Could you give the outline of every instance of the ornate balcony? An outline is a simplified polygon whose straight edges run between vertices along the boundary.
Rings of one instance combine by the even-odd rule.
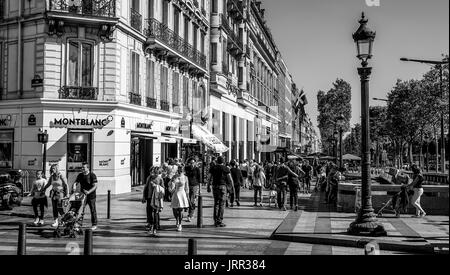
[[[60,88],[59,93],[59,97],[60,99],[81,100],[89,100],[94,101],[98,100],[98,88],[92,87],[82,87],[68,86],[64,86]]]
[[[114,18],[116,15],[116,0],[86,0],[82,1],[60,0],[50,0],[49,7],[49,11],[63,12],[81,15],[85,16],[108,17]]]
[[[131,27],[139,31],[140,33],[142,30],[142,15],[137,11],[133,9],[131,9],[130,18]]]
[[[153,109],[157,109],[157,99],[149,97],[147,97],[146,100],[146,106],[149,108]]]
[[[244,14],[242,2],[241,2],[238,0],[228,0],[227,3],[228,7],[228,11],[232,17],[239,21],[244,19]]]
[[[170,110],[170,106],[168,102],[163,100],[162,99],[160,103],[161,105],[161,110],[169,112]]]
[[[244,48],[242,40],[242,38],[238,36],[232,31],[228,34],[228,48],[231,54],[235,56],[238,56],[244,54]]]
[[[130,104],[141,106],[142,104],[142,96],[138,94],[133,93],[129,93]]]
[[[148,38],[147,44],[147,48],[161,50],[167,52],[167,57],[172,57],[177,58],[177,55],[180,55],[201,68],[206,71],[206,56],[197,50],[191,45],[168,27],[157,20],[152,18],[147,20],[147,28],[145,31],[145,33]],[[163,45],[158,45],[157,41],[158,42]],[[170,49],[169,53],[166,49]]]

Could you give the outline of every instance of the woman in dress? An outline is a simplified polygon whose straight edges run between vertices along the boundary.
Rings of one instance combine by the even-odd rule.
[[[184,168],[179,166],[176,173],[172,179],[170,185],[170,191],[172,194],[172,204],[171,204],[176,221],[177,231],[180,232],[182,231],[183,212],[189,209],[189,202],[188,198],[189,194],[189,188],[188,179],[184,172]]]
[[[51,175],[46,186],[44,187],[43,192],[45,192],[47,188],[52,187],[50,194],[50,198],[52,203],[54,222],[51,227],[58,227],[59,221],[58,222],[59,215],[63,216],[64,212],[62,203],[64,198],[68,195],[68,188],[67,179],[59,172],[59,168],[57,164],[51,165],[50,171]]]

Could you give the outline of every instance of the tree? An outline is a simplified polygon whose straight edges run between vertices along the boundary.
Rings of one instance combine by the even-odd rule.
[[[351,130],[351,134],[347,136],[344,140],[344,151],[349,154],[352,154],[356,156],[361,156],[361,141],[362,143],[361,137],[361,133],[362,127],[361,129],[361,124],[356,124]]]
[[[333,136],[335,130],[338,130],[336,123],[338,117],[342,115],[346,119],[343,128],[344,132],[348,132],[350,128],[351,112],[351,85],[347,82],[341,79],[337,79],[333,84],[333,88],[326,93],[323,91],[319,91],[317,96],[318,98],[318,109],[319,113],[318,122],[318,126],[321,135],[324,153],[334,146],[330,141],[335,138]]]

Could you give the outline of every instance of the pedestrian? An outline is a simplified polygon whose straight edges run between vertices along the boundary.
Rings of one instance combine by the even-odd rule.
[[[45,192],[44,188],[48,182],[41,176],[43,175],[42,171],[36,171],[36,179],[31,189],[29,196],[33,196],[32,203],[35,220],[33,224],[36,226],[42,226],[45,224],[44,220],[45,208],[48,207],[48,201]],[[40,215],[38,212],[38,207],[40,211]]]
[[[248,165],[247,160],[243,160],[245,161],[241,162],[240,167],[239,167],[241,171],[243,178],[243,188],[248,188]]]
[[[98,221],[97,217],[96,206],[96,192],[98,183],[96,175],[90,171],[89,163],[82,163],[82,172],[77,177],[73,186],[73,192],[75,191],[78,185],[80,185],[80,191],[86,195],[86,202],[82,210],[81,220],[83,220],[84,215],[86,206],[88,205],[90,209],[91,216],[92,230],[96,230]]]
[[[255,164],[254,160],[250,160],[248,164],[248,170],[247,168],[248,174],[248,186],[249,190],[251,190],[253,189],[254,173],[255,168]]]
[[[143,198],[142,203],[146,203],[147,223],[146,229],[152,236],[156,236],[157,230],[160,226],[160,213],[164,206],[164,188],[162,187],[163,181],[158,175],[157,168],[153,168],[146,182],[143,193]]]
[[[214,199],[214,222],[216,227],[227,227],[224,223],[223,224],[225,203],[227,190],[227,185],[232,185],[233,181],[231,177],[231,171],[224,164],[224,158],[220,156],[217,160],[217,164],[210,169],[211,179],[208,183],[208,193],[212,192],[211,191],[211,185],[213,186],[212,190]]]
[[[234,187],[234,194],[232,195],[230,203],[231,203],[231,207],[234,207],[234,201],[239,208],[240,205],[240,190],[244,180],[243,177],[241,168],[240,170],[236,161],[232,161],[231,164],[231,168],[230,170],[233,181]]]
[[[189,214],[187,220],[187,222],[191,222],[194,216],[198,199],[200,187],[201,179],[201,172],[194,158],[190,158],[188,161],[188,165],[185,170],[186,170],[186,175],[188,179],[189,187],[189,203],[190,201]]]
[[[413,205],[416,209],[416,213],[415,218],[422,217],[422,218],[426,216],[427,215],[426,213],[421,206],[421,198],[424,194],[424,190],[423,186],[424,178],[421,169],[415,164],[413,164],[411,168],[411,169],[413,173],[413,179],[412,183],[408,185],[409,188],[413,188],[414,193],[412,199],[412,203]]]
[[[330,173],[328,177],[329,190],[328,197],[328,201],[327,199],[328,204],[331,204],[337,206],[338,185],[339,184],[340,176],[341,176],[336,165],[332,163]]]
[[[291,174],[288,177],[288,183],[290,198],[290,209],[296,211],[298,211],[298,194],[300,187],[300,183],[305,174],[301,168],[301,167],[300,163],[296,160],[292,160],[290,163],[289,168],[290,169],[298,176],[296,178],[295,175]]]
[[[262,207],[262,191],[264,184],[265,186],[266,177],[262,168],[260,165],[256,164],[254,169],[253,176],[254,201],[254,207],[258,206],[258,202],[260,207]]]
[[[164,184],[165,192],[165,196],[164,201],[169,202],[171,202],[171,194],[169,190],[169,183],[171,180],[171,176],[172,170],[168,162],[164,162],[162,166],[162,176]]]
[[[276,171],[276,176],[275,174],[277,189],[277,197],[278,207],[284,211],[287,211],[286,207],[287,199],[286,195],[287,189],[287,183],[290,175],[294,177],[298,177],[298,175],[293,172],[290,168],[286,166],[284,158],[280,158],[280,164]]]
[[[52,205],[53,214],[54,222],[51,227],[58,227],[59,223],[59,215],[64,215],[63,203],[63,199],[67,197],[68,193],[68,188],[67,179],[59,171],[59,167],[57,164],[53,164],[50,169],[50,176],[48,181],[43,191],[44,193],[50,187],[52,188],[50,192],[50,197]]]
[[[306,160],[303,165],[302,169],[305,174],[305,175],[303,178],[303,179],[305,183],[306,190],[306,194],[310,194],[311,190],[311,182],[313,175],[313,167],[310,165],[308,160]]]
[[[173,212],[176,222],[177,231],[180,232],[182,231],[183,212],[189,210],[189,198],[188,200],[189,192],[189,185],[187,176],[186,176],[182,166],[177,167],[175,174],[172,179],[169,185],[170,187],[170,191],[172,194],[172,200],[171,204]]]

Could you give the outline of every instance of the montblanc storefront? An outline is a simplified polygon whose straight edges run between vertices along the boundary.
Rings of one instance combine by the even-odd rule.
[[[144,184],[150,168],[154,166],[159,166],[168,159],[180,157],[182,139],[179,133],[179,118],[172,114],[161,114],[143,109],[131,107],[125,104],[109,103],[94,103],[78,102],[62,103],[55,100],[23,100],[0,104],[0,169],[19,169],[24,170],[29,182],[33,182],[36,170],[42,170],[44,157],[42,144],[38,142],[38,134],[46,130],[49,139],[46,152],[46,175],[48,176],[51,165],[58,164],[61,172],[67,177],[71,186],[79,173],[84,162],[89,163],[93,172],[97,175],[99,181],[98,194],[106,194],[109,189],[114,194],[131,192],[131,186]]]

